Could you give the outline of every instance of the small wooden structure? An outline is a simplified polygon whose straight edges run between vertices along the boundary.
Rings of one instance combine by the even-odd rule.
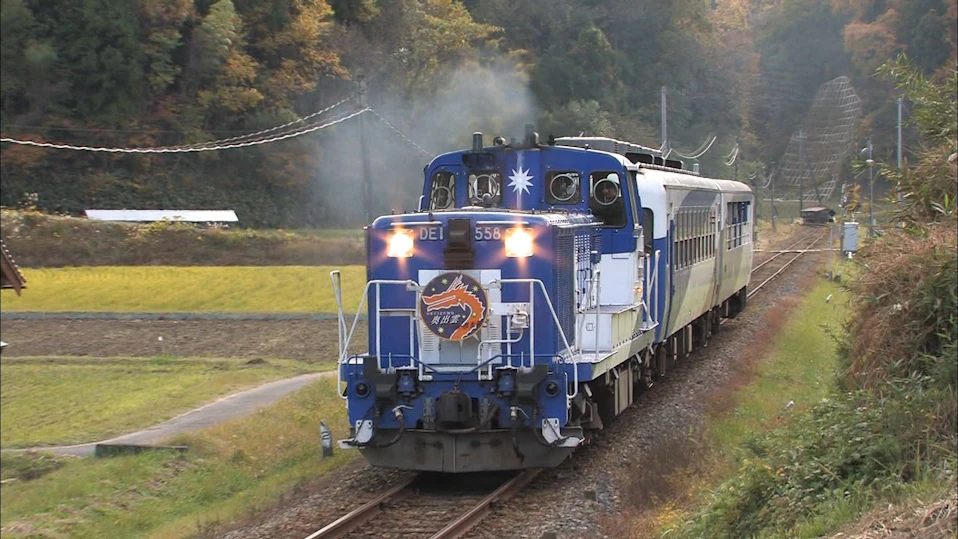
[[[5,289],[14,289],[19,296],[21,290],[26,287],[26,280],[20,272],[14,259],[9,252],[5,244],[0,239],[0,288]]]
[[[834,218],[835,212],[829,208],[823,207],[813,207],[809,208],[806,208],[801,211],[801,215],[802,223],[806,225],[822,225],[834,222]]]

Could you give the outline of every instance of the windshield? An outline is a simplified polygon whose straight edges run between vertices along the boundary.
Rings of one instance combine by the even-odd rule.
[[[497,206],[501,203],[502,193],[501,187],[502,183],[501,175],[498,172],[492,171],[473,171],[468,175],[469,199],[469,204],[479,206]]]

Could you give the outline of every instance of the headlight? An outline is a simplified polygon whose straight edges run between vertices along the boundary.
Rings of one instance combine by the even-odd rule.
[[[407,258],[413,256],[414,242],[412,233],[404,230],[397,230],[387,239],[387,256],[397,258]]]
[[[534,243],[531,231],[523,228],[514,228],[507,231],[504,237],[505,251],[506,257],[530,257],[533,253],[533,247]]]

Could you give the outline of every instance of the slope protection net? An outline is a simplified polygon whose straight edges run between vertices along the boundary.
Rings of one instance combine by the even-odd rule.
[[[796,196],[801,196],[804,200],[822,202],[830,198],[836,186],[842,161],[852,148],[855,134],[856,124],[862,113],[862,101],[856,93],[848,77],[840,76],[821,85],[816,91],[812,104],[801,125],[791,136],[780,164],[776,180],[777,185],[792,187]]]

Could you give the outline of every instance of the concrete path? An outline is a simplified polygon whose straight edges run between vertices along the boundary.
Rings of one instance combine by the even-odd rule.
[[[31,451],[42,451],[60,455],[83,456],[93,456],[97,444],[122,444],[145,445],[157,444],[178,434],[200,430],[247,415],[271,404],[312,382],[324,377],[335,376],[335,370],[326,372],[306,374],[267,383],[257,387],[227,396],[164,422],[145,429],[103,441],[65,446],[53,446],[16,449],[3,449],[2,453],[19,453]]]

